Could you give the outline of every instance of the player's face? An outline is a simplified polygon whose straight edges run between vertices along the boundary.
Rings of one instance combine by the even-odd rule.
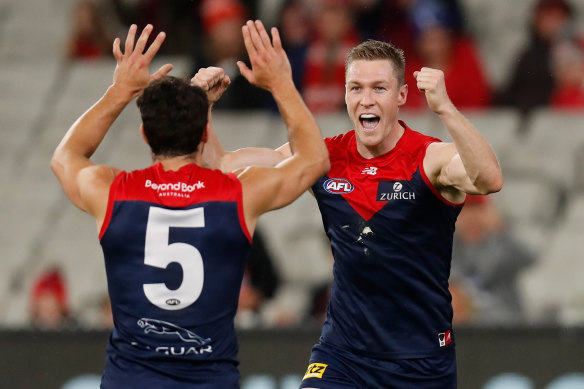
[[[407,93],[407,85],[399,86],[392,62],[388,60],[358,60],[350,63],[346,76],[346,91],[345,98],[349,116],[354,124],[358,143],[371,151],[377,156],[390,150],[394,143],[390,136],[392,129],[398,126],[397,118],[399,106],[405,104]]]

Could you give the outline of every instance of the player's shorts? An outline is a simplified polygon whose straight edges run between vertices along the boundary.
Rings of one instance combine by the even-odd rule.
[[[182,364],[178,366],[172,363],[160,361],[147,366],[113,355],[107,354],[105,366],[100,388],[105,389],[147,389],[151,388],[162,389],[182,389],[186,388],[201,389],[239,389],[239,382],[240,376],[236,364],[228,362],[212,362],[200,364]]]
[[[457,375],[455,351],[454,347],[450,347],[437,356],[422,358],[387,360],[372,359],[336,349],[327,344],[317,344],[313,348],[307,371],[301,384],[300,388],[337,389],[362,389],[366,388],[385,389],[457,389]]]

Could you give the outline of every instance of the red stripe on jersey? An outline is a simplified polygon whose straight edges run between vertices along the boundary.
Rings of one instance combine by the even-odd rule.
[[[392,150],[378,157],[367,159],[361,156],[357,149],[356,142],[356,135],[354,130],[334,137],[325,139],[331,160],[331,169],[328,174],[330,179],[348,180],[355,188],[349,193],[340,194],[363,219],[368,220],[386,205],[388,201],[377,201],[378,184],[383,181],[409,181],[418,168],[423,172],[422,162],[428,145],[434,142],[440,142],[439,139],[427,136],[410,129],[404,122],[400,121],[401,126],[405,128],[405,132]]]
[[[103,237],[110,223],[114,205],[116,201],[143,201],[161,205],[166,207],[179,208],[187,207],[196,204],[211,201],[234,201],[238,203],[239,222],[243,232],[250,242],[251,237],[245,221],[242,202],[242,190],[240,181],[232,174],[224,174],[218,170],[205,169],[194,164],[185,165],[176,171],[165,171],[160,162],[145,169],[128,172],[121,172],[115,179],[110,188],[107,212],[100,232],[99,239]]]

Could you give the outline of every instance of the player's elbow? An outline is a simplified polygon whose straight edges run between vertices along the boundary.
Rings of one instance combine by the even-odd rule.
[[[59,176],[59,173],[63,171],[63,158],[64,158],[60,149],[56,149],[51,159],[50,164],[51,169],[56,176]]]
[[[329,172],[329,171],[331,167],[328,151],[323,152],[325,153],[321,153],[320,157],[318,162],[320,171],[319,177],[324,175]]]
[[[306,155],[302,157],[303,164],[303,168],[299,171],[302,178],[299,182],[304,182],[308,189],[314,182],[327,173],[330,169],[330,162],[328,154],[325,149],[325,153],[315,153],[311,155]]]
[[[501,171],[498,169],[493,172],[482,178],[481,182],[476,186],[481,194],[487,194],[499,192],[503,186],[503,176]]]

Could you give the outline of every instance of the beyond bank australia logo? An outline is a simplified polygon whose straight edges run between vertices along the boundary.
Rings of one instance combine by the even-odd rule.
[[[328,193],[335,194],[346,194],[352,192],[355,186],[346,179],[340,178],[332,178],[324,181],[323,187]]]

